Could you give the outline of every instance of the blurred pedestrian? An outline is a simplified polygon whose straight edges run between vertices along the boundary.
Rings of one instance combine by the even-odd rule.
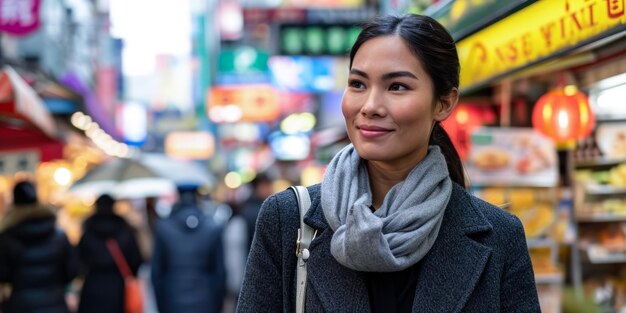
[[[240,213],[241,208],[237,205],[233,203],[230,205],[233,210],[233,215],[226,225],[223,232],[224,248],[224,254],[226,274],[226,294],[223,313],[234,312],[237,300],[243,279],[247,257],[249,249],[248,228],[245,220]]]
[[[151,266],[152,272],[152,279],[158,308],[160,313],[194,312],[215,313],[220,312],[223,303],[225,283],[225,275],[221,229],[211,218],[202,212],[199,206],[198,192],[196,186],[179,186],[179,201],[175,204],[169,217],[156,222],[154,232],[155,241]]]
[[[264,173],[260,173],[249,183],[252,189],[252,194],[243,204],[241,213],[246,222],[247,228],[247,250],[249,250],[254,234],[256,221],[261,207],[265,199],[269,197],[274,192],[273,187],[273,181],[270,176]]]
[[[56,218],[53,208],[38,202],[35,184],[25,181],[16,183],[13,189],[13,204],[2,220],[0,226],[0,282],[7,283],[10,287],[11,291],[3,312],[10,313],[27,313],[31,312],[60,313],[69,312],[65,297],[68,284],[77,276],[78,260],[77,253],[68,240],[64,231],[56,227]]]
[[[224,243],[227,277],[227,289],[226,304],[229,311],[234,310],[243,279],[246,262],[254,233],[256,220],[260,209],[264,200],[273,193],[273,182],[267,174],[263,173],[259,173],[248,185],[251,191],[250,196],[241,204],[227,224],[224,230]]]
[[[105,194],[98,197],[95,203],[95,213],[86,220],[83,225],[83,233],[78,246],[82,269],[83,269],[84,281],[81,291],[78,313],[124,313],[124,279],[106,243],[110,239],[114,239],[122,253],[133,275],[137,276],[137,271],[142,263],[142,259],[136,236],[136,231],[121,217],[114,213],[115,199],[109,195]]]

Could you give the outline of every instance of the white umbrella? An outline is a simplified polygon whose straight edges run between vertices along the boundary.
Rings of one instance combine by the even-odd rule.
[[[148,168],[162,177],[172,180],[175,184],[179,186],[183,185],[202,186],[210,188],[215,185],[215,177],[209,172],[208,167],[196,162],[188,160],[180,160],[171,158],[164,154],[152,153],[146,153],[141,156],[140,162]]]
[[[92,169],[87,174],[72,185],[68,191],[82,197],[97,197],[102,194],[108,193],[117,198],[141,198],[151,196],[156,196],[168,194],[176,192],[176,187],[172,180],[162,177],[147,167],[136,160],[132,159],[114,159],[99,165]]]

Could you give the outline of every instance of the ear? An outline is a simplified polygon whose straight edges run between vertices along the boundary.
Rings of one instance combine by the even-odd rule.
[[[435,120],[440,122],[448,118],[457,106],[459,99],[459,92],[457,88],[453,88],[448,95],[442,97],[437,101],[435,114],[434,116]]]

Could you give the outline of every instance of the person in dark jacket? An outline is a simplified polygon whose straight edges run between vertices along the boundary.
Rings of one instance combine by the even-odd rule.
[[[533,313],[540,312],[532,265],[527,248],[523,226],[517,217],[468,193],[461,160],[440,123],[451,115],[459,100],[459,61],[454,40],[440,23],[428,16],[407,14],[380,16],[365,24],[350,52],[347,84],[341,104],[350,143],[337,153],[326,168],[321,184],[309,187],[311,207],[302,220],[314,229],[315,236],[307,250],[296,251],[297,231],[300,223],[297,203],[294,193],[288,190],[269,197],[261,208],[236,312],[296,312],[296,285],[297,253],[303,254],[308,270],[304,303],[307,312],[396,312]]]
[[[158,307],[160,313],[195,312],[216,313],[221,311],[225,290],[225,273],[221,229],[212,219],[201,211],[198,205],[198,196],[196,188],[192,186],[180,186],[179,191],[180,199],[167,219],[156,221],[154,232],[154,247],[152,263],[152,279]]]
[[[10,313],[27,313],[31,312],[54,313],[65,313],[69,312],[65,299],[66,287],[77,276],[78,260],[76,252],[63,231],[56,227],[55,220],[55,214],[52,208],[44,205],[37,200],[36,187],[30,182],[24,181],[16,184],[13,190],[13,206],[2,220],[0,227],[0,282],[9,284],[12,290],[3,312]]]
[[[242,204],[241,215],[245,220],[247,228],[247,250],[250,248],[254,234],[256,221],[263,201],[273,193],[273,181],[266,173],[260,173],[249,183],[252,189],[252,193],[248,199]],[[246,256],[248,252],[246,250]]]
[[[123,277],[106,245],[107,239],[114,239],[117,243],[130,268],[131,272],[136,276],[139,268],[142,263],[142,258],[136,238],[135,230],[121,217],[114,213],[115,199],[106,194],[100,196],[95,203],[96,212],[83,223],[83,234],[80,240],[78,247],[84,279],[84,283],[81,290],[78,313],[124,313],[124,282]]]

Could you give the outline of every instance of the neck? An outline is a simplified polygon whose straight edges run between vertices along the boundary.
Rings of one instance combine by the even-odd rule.
[[[378,162],[367,161],[367,166],[370,183],[370,186],[372,194],[372,204],[375,209],[380,207],[386,195],[391,188],[400,182],[406,179],[406,178],[413,167],[407,168],[392,168]]]

